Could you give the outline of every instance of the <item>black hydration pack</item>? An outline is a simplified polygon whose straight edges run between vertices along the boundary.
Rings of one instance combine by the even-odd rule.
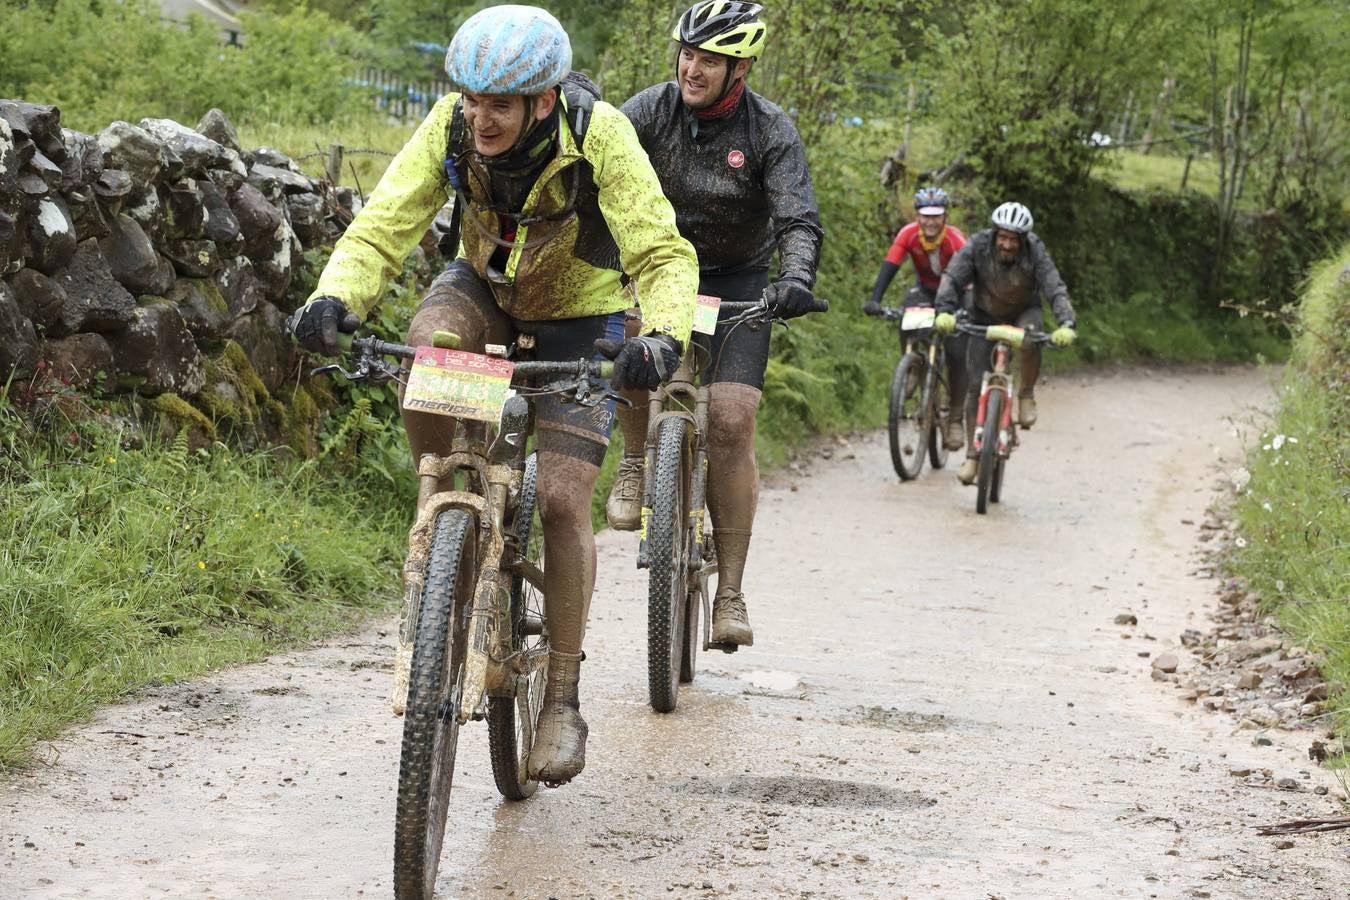
[[[465,160],[472,147],[472,140],[467,128],[462,98],[456,102],[447,134],[447,148],[444,165],[448,181],[455,194],[449,231],[443,234],[439,241],[439,248],[446,259],[454,259],[458,253],[462,221],[462,211],[468,200],[468,180]],[[568,74],[561,84],[561,90],[566,109],[566,120],[579,150],[583,149],[584,139],[591,120],[595,102],[601,98],[600,88],[585,74],[575,71]],[[560,214],[544,218],[560,218],[573,213],[569,208]]]

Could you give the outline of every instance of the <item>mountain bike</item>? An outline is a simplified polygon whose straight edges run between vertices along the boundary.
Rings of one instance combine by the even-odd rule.
[[[419,462],[419,512],[409,534],[393,704],[404,717],[395,821],[394,892],[398,900],[432,899],[445,827],[460,725],[486,718],[492,771],[498,791],[509,800],[526,800],[538,787],[527,775],[527,763],[547,676],[549,646],[543,611],[542,536],[536,513],[536,456],[525,449],[534,426],[534,398],[556,393],[591,407],[611,397],[604,383],[614,368],[610,361],[511,362],[508,347],[489,347],[490,354],[459,353],[455,336],[438,332],[432,348],[416,348],[369,338],[352,339],[349,346],[359,354],[354,370],[328,364],[313,373],[338,372],[353,381],[404,381],[406,406],[456,418],[453,442],[444,455],[425,454]],[[529,351],[534,338],[519,334],[514,350]],[[414,361],[405,382],[404,370],[384,357]]]
[[[1029,341],[1041,345],[1049,344],[1049,335],[1039,331],[1030,331],[1011,325],[976,325],[963,321],[958,323],[958,331],[973,337],[995,342],[992,351],[992,370],[983,374],[972,447],[978,456],[976,513],[985,514],[989,503],[1000,502],[1006,463],[1018,441],[1018,429],[1014,428],[1014,378],[1009,366],[1013,351]]]
[[[679,684],[693,681],[698,649],[736,652],[738,645],[711,643],[711,595],[708,582],[717,572],[714,546],[704,528],[708,462],[707,430],[710,393],[707,385],[694,383],[711,362],[703,348],[694,343],[669,381],[652,392],[644,462],[644,484],[639,536],[638,567],[648,569],[648,684],[650,705],[658,712],[671,712],[676,708]],[[759,328],[781,322],[762,301],[724,301],[700,296],[700,305],[712,317],[706,334],[721,326]],[[828,301],[817,298],[815,312],[828,310]],[[722,311],[735,314],[719,323],[715,317]]]
[[[934,334],[935,309],[930,306],[910,306],[902,309],[882,308],[876,318],[898,322],[903,353],[896,366],[890,390],[888,422],[889,446],[894,469],[902,481],[914,480],[920,474],[926,457],[934,469],[941,469],[946,463],[949,454],[943,439],[945,426],[953,408],[946,373],[944,341]]]

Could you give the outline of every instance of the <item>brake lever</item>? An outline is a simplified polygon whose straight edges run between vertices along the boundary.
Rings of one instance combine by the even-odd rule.
[[[354,380],[355,373],[350,372],[345,369],[339,364],[335,363],[311,369],[309,374],[311,378],[332,372],[336,372],[340,374],[348,380]]]

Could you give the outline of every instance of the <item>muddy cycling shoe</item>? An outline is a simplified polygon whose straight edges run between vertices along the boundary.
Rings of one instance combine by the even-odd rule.
[[[617,530],[631,531],[638,529],[640,522],[644,462],[642,457],[634,457],[624,456],[620,461],[614,482],[606,503],[606,518],[610,526]]]
[[[977,477],[978,469],[978,459],[974,457],[967,457],[964,461],[957,475],[958,479],[965,485],[970,485],[974,483]]]
[[[1021,428],[1028,429],[1032,427],[1037,421],[1037,409],[1034,396],[1029,394],[1020,394],[1018,398],[1018,417]]]
[[[734,646],[751,646],[753,642],[753,633],[749,623],[743,594],[729,587],[719,589],[713,603],[710,640],[711,644],[720,644]]]
[[[578,682],[581,654],[567,654],[554,651],[549,654],[548,679],[528,761],[527,773],[529,778],[554,787],[569,782],[584,769],[588,726],[579,712]]]
[[[964,425],[959,418],[951,418],[946,422],[944,438],[944,445],[946,449],[952,451],[961,449],[964,445],[965,432]]]

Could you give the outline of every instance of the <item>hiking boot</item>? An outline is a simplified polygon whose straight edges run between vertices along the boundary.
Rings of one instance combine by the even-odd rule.
[[[617,530],[631,531],[637,530],[640,524],[644,461],[642,457],[623,456],[620,461],[614,482],[606,503],[606,518],[610,526]]]
[[[1028,429],[1032,427],[1037,421],[1037,409],[1034,396],[1029,393],[1019,395],[1018,400],[1018,417],[1021,428]]]
[[[964,445],[965,433],[964,425],[960,416],[948,418],[945,426],[944,443],[945,448],[950,451],[960,450]]]
[[[978,470],[978,459],[974,457],[967,457],[964,461],[957,475],[958,479],[965,485],[971,485],[976,481]]]
[[[716,644],[727,644],[750,647],[753,643],[753,633],[749,623],[743,594],[731,588],[719,588],[713,604],[710,642]]]
[[[554,651],[549,653],[549,667],[542,705],[528,759],[527,772],[529,778],[554,786],[568,782],[584,769],[588,726],[579,713],[578,683],[581,654],[568,654]]]

